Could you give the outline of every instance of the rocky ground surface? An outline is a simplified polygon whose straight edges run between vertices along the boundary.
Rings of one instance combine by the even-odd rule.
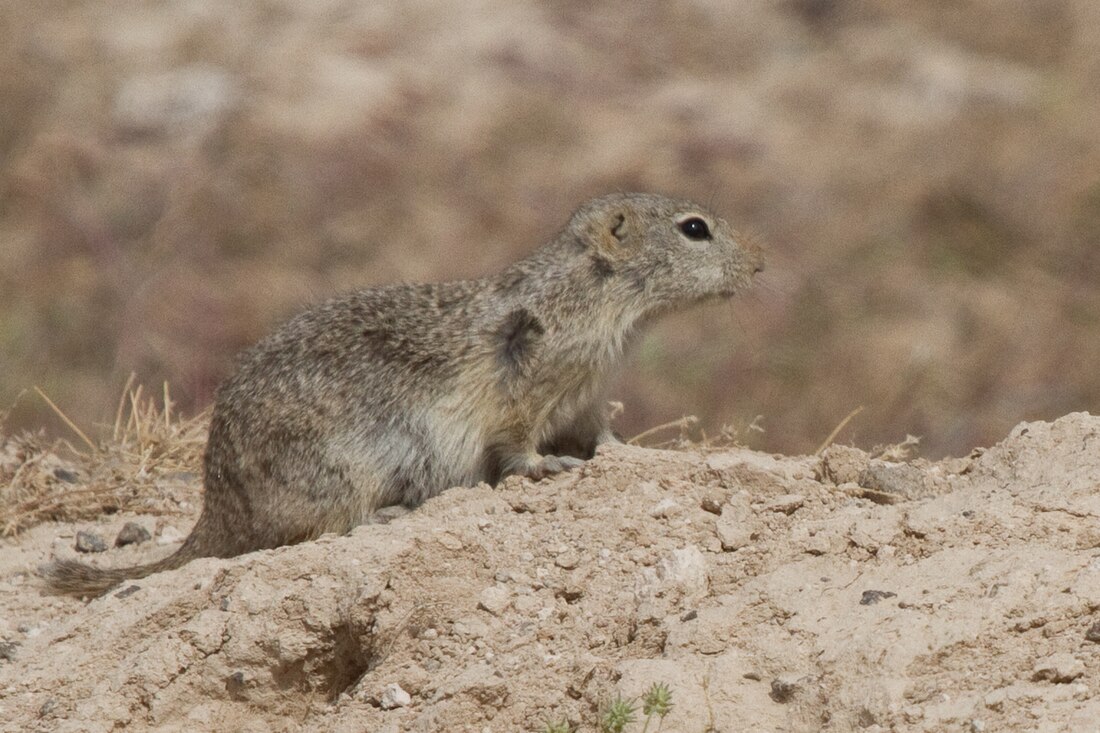
[[[997,446],[938,463],[893,461],[836,445],[819,457],[783,457],[740,449],[663,451],[624,446],[603,452],[580,471],[537,483],[513,478],[496,487],[456,488],[385,525],[365,526],[348,535],[226,560],[209,559],[132,583],[91,602],[44,595],[34,571],[53,555],[73,555],[80,531],[98,535],[111,550],[82,555],[103,563],[128,564],[165,554],[194,520],[199,488],[191,479],[190,517],[118,514],[80,523],[42,523],[3,543],[0,569],[0,729],[15,731],[202,730],[283,731],[543,731],[547,721],[567,719],[580,731],[596,730],[600,707],[616,696],[637,697],[655,682],[668,684],[674,701],[662,731],[1090,731],[1100,719],[1100,418],[1077,412],[1051,423],[1023,423]],[[114,549],[116,535],[131,521],[150,531],[151,540],[129,527],[134,543]]]

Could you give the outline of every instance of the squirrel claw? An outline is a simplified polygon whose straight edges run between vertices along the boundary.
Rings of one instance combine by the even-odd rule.
[[[570,456],[545,455],[534,459],[518,469],[516,473],[536,481],[546,478],[552,475],[577,468],[584,464],[584,460]]]

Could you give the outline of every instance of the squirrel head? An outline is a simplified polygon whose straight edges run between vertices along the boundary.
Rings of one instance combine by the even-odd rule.
[[[754,275],[764,269],[764,257],[760,246],[737,232],[725,221],[698,204],[651,194],[619,193],[595,199],[582,206],[573,216],[569,228],[583,245],[597,275],[604,280],[615,279],[638,293],[645,310],[657,310],[719,297],[729,297],[749,286]]]

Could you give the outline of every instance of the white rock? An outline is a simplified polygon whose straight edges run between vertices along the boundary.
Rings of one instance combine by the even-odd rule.
[[[651,508],[649,513],[651,517],[658,518],[666,518],[679,512],[680,508],[676,501],[667,497],[661,499],[658,503]]]
[[[511,602],[511,595],[506,587],[498,585],[487,587],[479,596],[478,607],[488,612],[494,616],[499,616],[507,609]]]
[[[184,539],[183,533],[178,529],[170,525],[166,525],[161,531],[159,535],[155,540],[157,545],[168,545],[180,542]]]
[[[1086,672],[1084,663],[1069,652],[1063,652],[1050,655],[1037,662],[1033,669],[1032,680],[1037,681],[1049,681],[1057,684],[1071,682],[1082,676]]]
[[[660,560],[657,570],[657,576],[665,587],[673,586],[678,588],[687,596],[705,595],[709,587],[709,577],[706,559],[702,552],[695,546],[688,546],[673,551]]]
[[[724,514],[717,519],[716,526],[716,534],[721,544],[722,549],[726,551],[733,551],[750,544],[752,532],[751,526],[741,517]]]
[[[381,698],[380,704],[383,709],[389,710],[401,707],[405,707],[411,704],[411,695],[395,683],[391,683],[384,688]]]
[[[716,522],[716,533],[724,551],[733,551],[750,544],[755,525],[755,514],[751,506],[749,498],[745,493],[738,493],[729,498]]]

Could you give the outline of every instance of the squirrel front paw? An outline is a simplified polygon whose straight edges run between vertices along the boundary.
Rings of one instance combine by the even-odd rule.
[[[526,456],[508,467],[507,474],[524,476],[537,481],[559,473],[577,468],[584,464],[583,460],[572,456],[540,455]]]

